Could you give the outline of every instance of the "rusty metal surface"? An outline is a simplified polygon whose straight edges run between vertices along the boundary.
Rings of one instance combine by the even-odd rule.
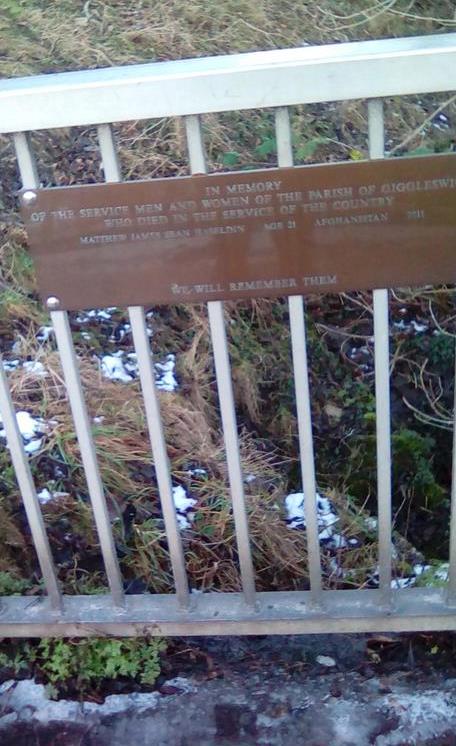
[[[22,193],[21,204],[43,299],[54,296],[66,310],[86,307],[181,302],[276,296],[456,281],[456,155],[432,156],[206,175],[135,182],[30,190]]]

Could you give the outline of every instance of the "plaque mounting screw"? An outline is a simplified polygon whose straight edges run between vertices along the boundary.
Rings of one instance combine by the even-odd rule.
[[[49,310],[53,311],[58,309],[60,305],[60,299],[54,296],[49,296],[46,301],[46,305]]]
[[[25,205],[31,205],[36,201],[37,197],[36,192],[35,192],[31,190],[26,190],[22,195],[22,200]]]

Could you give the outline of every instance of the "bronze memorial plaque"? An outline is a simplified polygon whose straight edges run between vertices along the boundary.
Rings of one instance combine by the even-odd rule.
[[[64,309],[274,296],[425,284],[456,281],[456,154],[203,175],[145,181],[31,190],[22,193],[22,206],[42,297],[56,296]]]

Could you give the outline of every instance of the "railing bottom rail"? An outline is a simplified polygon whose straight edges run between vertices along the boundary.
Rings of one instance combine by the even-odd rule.
[[[254,610],[246,604],[241,593],[210,593],[197,595],[192,610],[180,610],[175,595],[138,595],[126,596],[124,609],[114,607],[109,595],[89,596],[63,596],[63,614],[53,611],[46,597],[2,597],[0,612],[0,635],[4,637],[45,637],[122,636],[235,635],[373,632],[430,631],[450,630],[456,628],[456,610],[446,604],[444,591],[440,588],[419,588],[394,591],[391,611],[384,611],[379,590],[348,591],[323,591],[323,610],[313,607],[309,591],[258,593],[257,606]]]

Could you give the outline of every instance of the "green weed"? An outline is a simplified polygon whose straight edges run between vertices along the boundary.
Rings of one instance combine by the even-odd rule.
[[[24,640],[3,644],[0,650],[0,667],[13,670],[16,675],[26,670],[47,685],[50,695],[54,697],[69,695],[81,697],[99,691],[106,683],[117,679],[128,680],[150,687],[154,684],[160,673],[160,656],[166,649],[166,642],[160,638],[88,638],[64,640],[44,638],[37,642]]]

